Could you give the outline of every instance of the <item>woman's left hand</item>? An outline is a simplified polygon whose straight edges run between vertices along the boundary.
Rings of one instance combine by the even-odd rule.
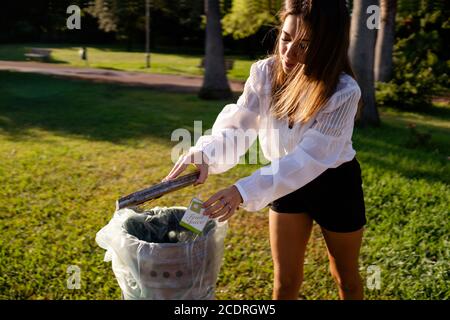
[[[236,210],[239,210],[239,206],[243,201],[243,200],[237,188],[234,185],[230,187],[222,190],[218,192],[212,196],[205,202],[204,201],[203,207],[205,208],[204,215],[208,216],[211,218],[219,218],[220,216],[219,222],[222,222],[228,219],[233,215]]]

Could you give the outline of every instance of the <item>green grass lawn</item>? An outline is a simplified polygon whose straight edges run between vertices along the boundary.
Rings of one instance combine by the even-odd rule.
[[[204,120],[204,130],[211,127],[218,113],[228,101],[214,102],[201,101],[195,95],[166,93],[144,89],[60,79],[38,75],[0,72],[0,81],[0,299],[120,299],[120,290],[109,263],[103,262],[104,251],[95,244],[95,234],[110,220],[115,208],[115,201],[119,196],[159,182],[173,166],[170,160],[171,147],[178,142],[170,142],[171,131],[183,127],[193,131],[193,120]],[[450,299],[449,279],[450,145],[450,107],[442,105],[433,109],[430,115],[382,110],[382,124],[379,128],[355,129],[353,141],[362,170],[368,221],[361,254],[361,272],[365,283],[370,265],[381,269],[381,290],[365,288],[366,297],[372,299]],[[225,245],[225,255],[217,286],[217,299],[270,299],[272,287],[272,265],[268,235],[268,209],[255,213],[240,211],[231,218]],[[326,250],[319,230],[316,225],[307,251],[304,284],[300,297],[307,299],[337,299],[337,292],[328,270]],[[227,173],[210,177],[204,185],[186,188],[160,198],[150,205],[187,205],[191,198],[199,194],[204,199],[253,171],[257,166],[239,165]],[[431,131],[431,144],[412,150],[405,146],[410,134],[406,125],[413,121],[420,132]],[[72,264],[81,268],[81,290],[67,290],[67,269]]]
[[[109,69],[125,71],[132,71],[147,72],[165,74],[190,75],[202,75],[204,70],[198,67],[203,57],[202,55],[187,54],[151,53],[151,69],[146,69],[145,52],[127,52],[119,49],[97,46],[99,47],[88,47],[88,53],[89,67]],[[25,61],[26,47],[43,47],[52,49],[52,63],[65,64],[77,67],[85,67],[86,63],[80,59],[78,51],[81,47],[74,47],[50,44],[46,45],[20,44],[22,45],[6,45],[0,46],[0,60],[4,60]],[[249,70],[253,61],[243,57],[233,56],[227,56],[227,58],[235,60],[233,69],[228,72],[229,79],[238,80],[245,80],[248,76]]]

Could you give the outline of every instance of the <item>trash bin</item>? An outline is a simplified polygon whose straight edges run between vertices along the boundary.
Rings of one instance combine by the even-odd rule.
[[[166,235],[170,222],[176,221],[177,226],[187,208],[184,207],[155,207],[149,211],[141,212],[127,208],[116,211],[110,222],[97,233],[96,240],[99,246],[107,250],[104,261],[112,261],[112,268],[123,294],[125,300],[143,299],[155,300],[168,299],[174,300],[183,299],[198,300],[215,299],[215,286],[222,262],[227,223],[220,223],[215,220],[211,220],[202,234],[195,238],[189,237],[180,242],[170,243]],[[143,230],[138,221],[145,220],[142,215],[146,215],[150,217],[159,217],[160,219],[147,219]],[[144,228],[151,231],[142,236],[145,232]]]

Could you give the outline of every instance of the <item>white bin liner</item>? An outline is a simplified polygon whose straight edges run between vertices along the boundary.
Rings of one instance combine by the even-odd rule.
[[[112,268],[123,294],[124,299],[129,300],[141,299],[156,300],[168,299],[172,300],[185,299],[202,300],[215,298],[215,287],[223,256],[224,248],[224,240],[227,229],[227,222],[221,223],[212,219],[208,231],[206,227],[204,232],[195,239],[186,237],[179,242],[168,243],[149,242],[141,240],[126,231],[124,223],[129,227],[129,218],[135,222],[142,221],[142,213],[127,208],[116,211],[111,221],[96,234],[96,243],[107,251],[103,260],[112,262]],[[146,227],[151,229],[153,238],[150,236],[145,239],[150,240],[159,237],[158,241],[168,241],[167,237],[162,235],[167,232],[168,217],[176,216],[177,221],[181,219],[186,207],[156,207],[144,213],[160,218],[156,223],[162,231],[158,233],[158,228],[153,229],[152,224],[146,224]],[[136,234],[136,229],[132,228],[134,232],[130,232]]]

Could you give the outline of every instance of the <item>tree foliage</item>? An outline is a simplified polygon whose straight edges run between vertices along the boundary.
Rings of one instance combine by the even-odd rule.
[[[0,28],[4,31],[0,33],[0,41],[46,41],[56,39],[69,39],[75,35],[79,36],[81,32],[77,30],[68,30],[66,26],[66,20],[68,16],[66,11],[68,7],[74,3],[74,1],[68,0],[36,0],[34,1],[2,1],[0,12]],[[84,28],[87,29],[87,23],[92,22],[84,16],[84,12],[82,12],[82,16]],[[76,4],[81,7],[85,6],[89,0],[79,0]]]
[[[240,39],[248,37],[254,34],[263,26],[273,26],[278,23],[277,14],[280,10],[282,5],[282,0],[234,0],[232,4],[231,11],[224,17],[222,21],[224,33],[226,35],[232,35],[234,39]]]
[[[446,6],[446,0],[399,0],[399,4],[398,11],[400,16],[402,16],[416,13],[420,11],[432,12],[441,10],[445,10]]]
[[[115,32],[119,40],[124,40],[131,41],[135,35],[145,30],[145,0],[92,0],[87,11],[98,19],[100,29],[107,32]],[[177,1],[165,0],[150,0],[152,16],[160,18],[163,17],[170,20],[175,20],[174,25],[189,29],[195,30],[199,25],[200,18],[203,12],[203,2],[198,0],[181,0]],[[162,32],[169,33],[170,30],[161,30]]]
[[[450,7],[447,1],[404,0],[399,2],[399,14],[397,18],[397,37],[393,55],[394,65],[394,72],[393,79],[387,84],[377,84],[377,101],[379,105],[387,105],[402,109],[423,109],[430,105],[433,95],[438,94],[442,89],[450,86],[449,78],[450,70],[450,50],[448,41],[450,28],[450,21],[449,17]]]

